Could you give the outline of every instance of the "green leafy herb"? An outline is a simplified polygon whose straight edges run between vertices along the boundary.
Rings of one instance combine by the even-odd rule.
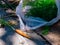
[[[57,15],[57,7],[55,3],[55,0],[34,0],[36,1],[32,1],[27,4],[30,5],[32,7],[26,14],[26,16],[29,16],[27,17],[31,16],[35,17],[39,17],[47,21],[49,21],[56,17]]]

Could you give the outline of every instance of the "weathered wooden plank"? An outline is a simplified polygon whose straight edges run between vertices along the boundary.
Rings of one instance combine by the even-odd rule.
[[[24,44],[24,45],[46,45],[46,42],[39,36],[36,33],[33,32],[33,33],[29,33],[32,38],[32,39],[27,39],[27,38],[21,36],[21,35],[17,34],[9,29],[5,29],[5,30],[3,30],[3,32],[1,34],[3,34],[4,32],[7,32],[4,35],[0,36],[1,40],[4,41],[4,42],[6,45],[23,45]],[[0,33],[2,30],[0,30]],[[0,28],[1,29],[1,28]]]

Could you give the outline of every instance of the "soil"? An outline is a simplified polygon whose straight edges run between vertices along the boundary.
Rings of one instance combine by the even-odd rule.
[[[50,27],[52,28],[50,29],[48,34],[46,35],[44,35],[47,40],[53,44],[51,45],[60,45],[60,21],[57,22],[57,23]],[[40,30],[41,30],[41,29],[40,28]]]
[[[51,45],[60,45],[60,21],[58,21],[58,22],[51,26],[49,31],[47,35],[44,35],[45,38],[51,43],[53,44]],[[42,32],[43,28],[44,27],[36,29],[37,32],[40,33]]]
[[[60,21],[58,22],[52,26],[50,31],[48,35],[46,35],[46,37],[52,44],[53,45],[60,45]]]

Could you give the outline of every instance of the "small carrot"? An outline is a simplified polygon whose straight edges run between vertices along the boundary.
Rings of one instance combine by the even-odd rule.
[[[22,30],[16,29],[15,32],[19,34],[20,35],[21,35],[27,38],[29,38],[31,37],[27,35],[29,34],[24,33]]]
[[[14,31],[20,35],[21,35],[27,38],[29,38],[31,37],[27,35],[29,34],[24,33],[22,30],[16,29],[9,24],[9,23],[2,19],[0,19],[0,23],[1,23],[6,26],[8,26],[14,30]]]

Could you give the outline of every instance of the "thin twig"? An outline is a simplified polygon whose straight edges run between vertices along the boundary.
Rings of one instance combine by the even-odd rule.
[[[52,45],[51,42],[50,42],[41,34],[35,31],[34,32],[41,37],[50,45]]]

